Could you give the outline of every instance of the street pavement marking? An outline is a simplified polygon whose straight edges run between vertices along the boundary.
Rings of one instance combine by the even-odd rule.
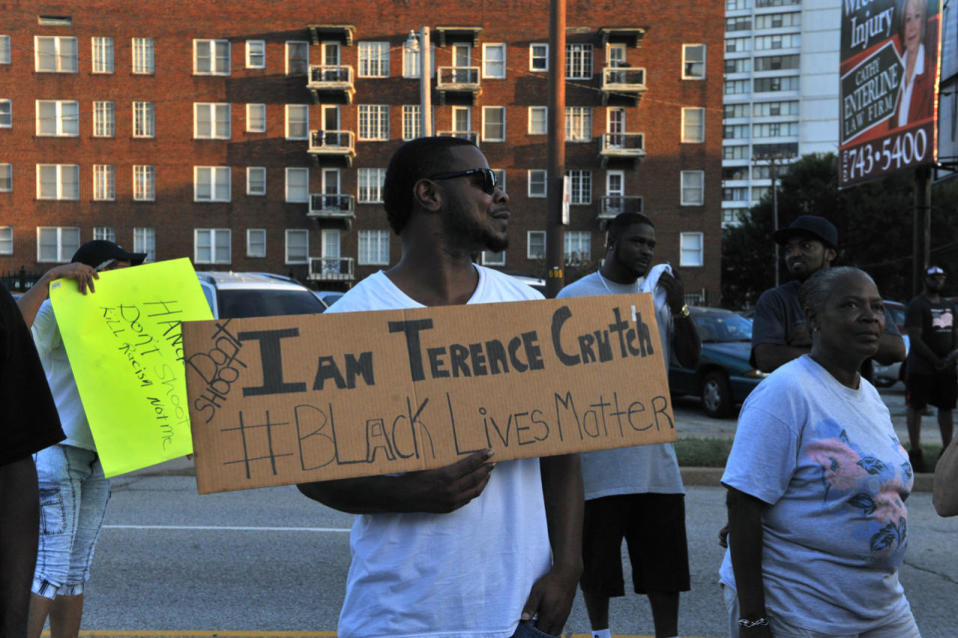
[[[175,525],[126,525],[116,524],[108,525],[104,524],[102,529],[154,530],[213,531],[254,531],[277,532],[309,532],[332,533],[350,533],[350,528],[325,528],[305,527],[229,526]]]

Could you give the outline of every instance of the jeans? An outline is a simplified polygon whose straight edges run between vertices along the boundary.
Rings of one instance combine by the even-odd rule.
[[[74,596],[82,594],[84,584],[88,579],[96,542],[110,496],[110,485],[104,474],[96,452],[66,445],[58,444],[42,450],[33,456],[37,467],[40,504],[40,522],[38,556],[31,590],[35,594],[51,599],[59,595]]]
[[[555,637],[536,628],[533,622],[529,621],[521,621],[512,637],[513,638],[555,638]]]

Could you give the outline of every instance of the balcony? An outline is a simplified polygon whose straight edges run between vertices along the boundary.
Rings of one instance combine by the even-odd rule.
[[[318,45],[322,42],[327,41],[337,41],[346,46],[352,46],[356,29],[355,25],[347,24],[311,24],[306,27],[310,35],[310,40],[312,45]]]
[[[458,43],[466,43],[473,47],[477,46],[479,35],[483,28],[479,26],[436,26],[433,31],[436,44],[440,47],[444,47],[449,44]]]
[[[354,216],[354,196],[349,194],[340,194],[310,193],[309,209],[307,215],[314,218],[336,220],[351,220]]]
[[[611,43],[623,43],[634,48],[638,48],[647,31],[647,27],[602,27],[599,30],[603,47]]]
[[[352,281],[355,279],[354,270],[354,258],[330,257],[309,257],[309,270],[307,278],[312,281]]]
[[[640,161],[646,154],[644,147],[644,133],[603,133],[600,139],[600,155],[603,167],[611,160],[623,160]]]
[[[627,102],[632,105],[637,105],[641,97],[647,90],[645,83],[645,69],[640,67],[607,67],[603,67],[601,89],[603,104]]]
[[[478,132],[474,131],[461,131],[441,130],[436,132],[436,136],[443,136],[454,137],[467,140],[478,146],[479,143]]]
[[[343,130],[310,130],[308,152],[317,160],[324,158],[344,159],[346,166],[350,166],[355,155],[354,132]]]
[[[355,91],[352,67],[347,65],[310,65],[307,86],[312,96],[314,103],[342,102],[350,105]]]
[[[442,105],[448,102],[465,102],[473,105],[481,87],[480,82],[479,66],[443,66],[437,68],[436,79],[436,87]]]
[[[596,219],[603,220],[608,220],[613,218],[622,213],[643,213],[643,200],[642,196],[630,196],[616,195],[614,196],[605,196],[600,198],[600,209]]]

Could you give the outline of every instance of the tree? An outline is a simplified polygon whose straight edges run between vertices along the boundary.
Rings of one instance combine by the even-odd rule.
[[[912,297],[911,284],[914,190],[914,175],[910,170],[841,191],[838,187],[838,160],[834,154],[804,156],[786,168],[778,187],[779,228],[784,228],[801,214],[821,215],[836,225],[839,237],[839,256],[835,263],[860,267],[873,277],[884,297],[906,301]],[[774,285],[774,255],[772,197],[770,192],[743,219],[741,225],[723,230],[723,258],[722,303],[725,307],[738,308],[753,305],[761,293]],[[958,277],[958,179],[934,185],[932,195],[932,261]],[[783,263],[780,268],[783,283],[788,279]]]

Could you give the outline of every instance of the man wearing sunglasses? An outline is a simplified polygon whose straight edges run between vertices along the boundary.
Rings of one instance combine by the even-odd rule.
[[[358,514],[351,536],[352,561],[337,634],[343,638],[357,636],[502,638],[560,633],[570,610],[581,568],[582,485],[577,455],[491,463],[493,450],[484,450],[444,468],[406,474],[303,484],[298,487],[306,495],[336,509]],[[508,246],[509,197],[499,188],[483,154],[469,141],[448,137],[416,139],[403,145],[390,160],[384,184],[384,205],[390,225],[399,236],[403,250],[398,263],[365,279],[340,299],[329,312],[351,312],[472,303],[492,303],[542,298],[538,292],[500,272],[474,264],[471,257],[483,250],[502,251]]]

